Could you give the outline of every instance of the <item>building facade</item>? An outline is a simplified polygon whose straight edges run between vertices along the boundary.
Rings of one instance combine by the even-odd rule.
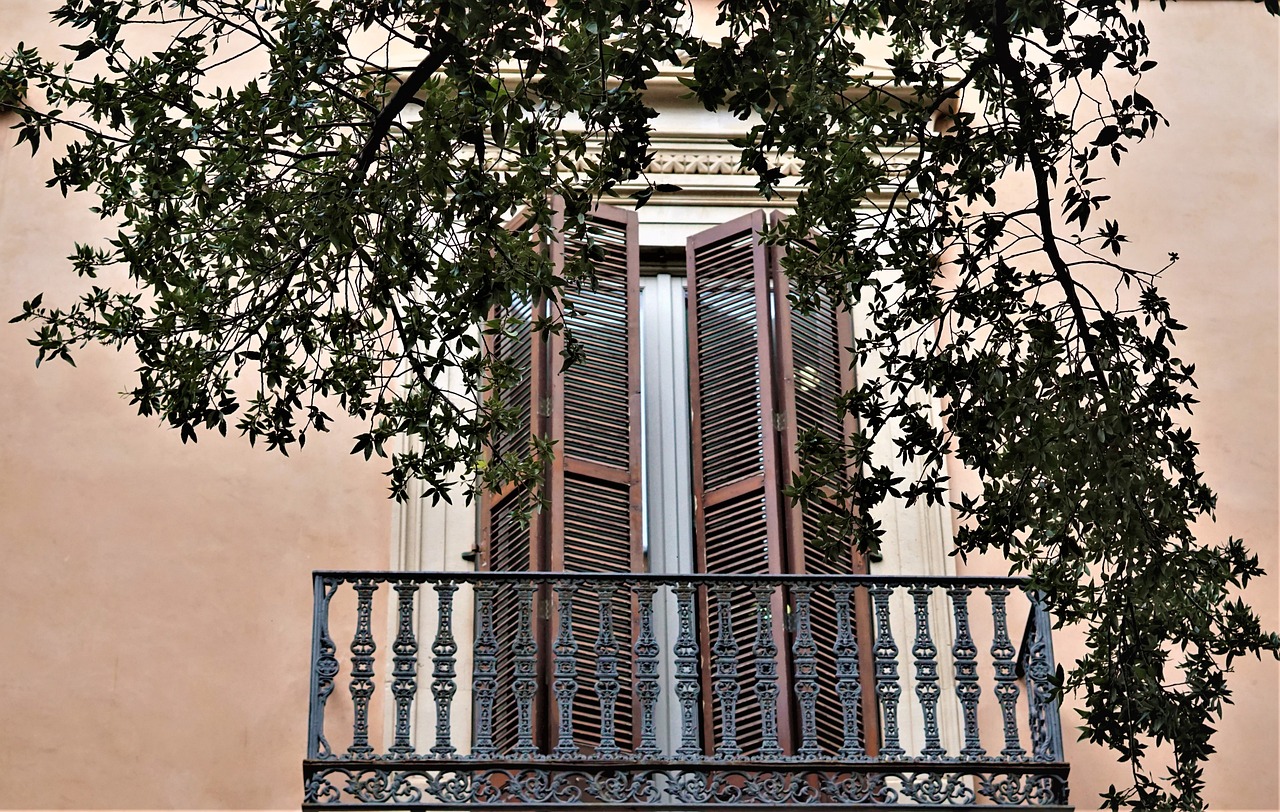
[[[119,393],[129,379],[132,359],[100,348],[85,349],[74,369],[60,363],[36,371],[23,325],[1,326],[0,349],[6,380],[0,406],[8,429],[0,442],[0,521],[6,546],[0,641],[11,665],[0,685],[6,804],[14,808],[287,809],[304,801],[299,767],[317,731],[307,726],[316,570],[473,572],[488,554],[474,509],[388,502],[379,467],[347,454],[343,425],[289,460],[230,441],[189,444],[135,416]],[[1133,264],[1155,266],[1169,250],[1182,254],[1164,289],[1188,330],[1179,347],[1197,363],[1201,405],[1193,418],[1208,478],[1220,494],[1217,525],[1204,528],[1208,538],[1245,537],[1274,574],[1277,561],[1277,378],[1278,154],[1276,29],[1253,3],[1204,1],[1145,16],[1161,66],[1143,84],[1174,126],[1133,153],[1111,184],[1113,214],[1129,231]],[[652,171],[686,190],[680,197],[646,205],[635,221],[638,332],[648,323],[669,325],[636,338],[672,335],[689,239],[761,209],[723,140],[732,125],[683,106],[673,81],[663,92],[663,135]],[[11,316],[38,290],[50,301],[70,299],[79,290],[63,259],[75,239],[105,231],[80,199],[65,200],[43,185],[49,169],[6,144],[0,147],[0,303]],[[1228,709],[1207,775],[1214,809],[1280,809],[1280,678],[1274,661],[1237,665],[1235,705]],[[635,559],[668,579],[655,584],[654,641],[680,638],[679,576],[698,571],[693,495],[668,491],[698,459],[661,453],[682,443],[674,422],[656,417],[648,432],[675,431],[674,440],[646,442],[642,470],[667,474],[626,485],[648,495],[640,503],[675,507],[641,519]],[[916,603],[906,584],[890,596],[891,632],[901,694],[898,745],[916,755],[935,745],[955,754],[967,745],[963,703],[943,703],[937,723],[925,719],[930,683],[955,698],[953,598],[941,593],[923,596],[941,682],[920,681]],[[882,515],[894,542],[869,569],[875,576],[1000,576],[1006,569],[999,561],[972,561],[957,571],[947,553],[952,517],[921,506]],[[536,748],[561,745],[559,708],[573,709],[570,740],[580,756],[601,746],[600,723],[577,695],[556,704],[557,602],[536,603],[558,584],[548,582],[529,593],[541,664],[532,673],[545,692],[526,728]],[[369,634],[378,640],[365,733],[380,753],[398,745],[394,648],[399,616],[393,577],[371,599]],[[437,580],[423,582],[414,609],[420,658],[409,727],[418,754],[440,745],[431,676],[439,614]],[[459,644],[449,746],[474,749],[482,725],[474,718],[476,586],[460,586],[451,630]],[[715,597],[708,583],[696,596],[698,693],[694,738],[704,755],[724,744],[724,720],[715,718]],[[1072,712],[1063,710],[1072,803],[1083,806],[1125,772],[1109,754],[1072,741]],[[793,720],[762,710],[741,737],[749,756],[767,745],[770,715],[786,756],[812,743],[837,756],[847,725],[806,733],[799,703]],[[774,593],[761,594],[759,612],[730,603],[729,619],[768,620],[780,656],[779,689],[795,694],[795,603],[776,609]],[[651,744],[665,753],[685,745],[675,661],[660,659]],[[4,39],[58,47],[41,0],[9,0],[0,9]],[[358,705],[347,681],[326,702],[326,728],[333,748],[359,747]],[[330,631],[347,678],[360,614],[356,583],[344,583]],[[680,402],[678,365],[649,364],[643,392],[664,394],[645,409],[656,415]],[[1007,746],[993,681],[984,684],[980,744],[993,754]],[[723,654],[726,682],[747,686],[743,706],[757,706],[755,663],[740,644],[737,655]],[[597,653],[603,600],[596,585],[569,585],[582,590],[577,607],[595,607],[596,626],[572,641]],[[1252,586],[1249,596],[1272,628],[1280,625],[1275,580]],[[612,738],[641,747],[643,703],[634,703]],[[885,744],[867,719],[884,711],[876,696],[852,745]],[[980,654],[994,680],[992,614],[984,608]],[[1055,634],[1058,661],[1071,661],[1082,641],[1068,629]],[[575,660],[584,686],[598,688],[599,656]],[[519,745],[519,726],[491,734],[494,748]],[[1008,630],[1015,648],[1028,614],[1024,604]],[[518,628],[521,593],[513,590],[505,609]],[[680,349],[654,344],[644,355],[682,357]],[[818,715],[828,721],[844,705],[826,705]],[[645,603],[628,582],[637,618]],[[1026,719],[1017,732],[1032,747]],[[500,717],[520,718],[514,703]]]

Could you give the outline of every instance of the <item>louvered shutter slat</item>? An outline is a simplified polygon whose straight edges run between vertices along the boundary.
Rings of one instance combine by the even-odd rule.
[[[852,322],[848,312],[823,293],[805,309],[793,308],[789,299],[790,285],[782,269],[780,249],[774,256],[775,357],[778,367],[778,399],[786,418],[779,438],[784,484],[804,467],[797,450],[799,435],[813,430],[836,442],[845,443],[856,428],[852,416],[842,415],[837,402],[841,394],[854,386],[851,352]],[[811,623],[815,642],[819,690],[816,715],[819,747],[827,754],[836,754],[843,740],[842,714],[835,683],[836,612],[830,591],[818,590],[811,601]],[[866,561],[852,549],[832,560],[811,543],[817,536],[822,511],[837,509],[832,503],[821,503],[806,507],[788,504],[786,508],[789,571],[811,575],[867,573]],[[855,595],[854,626],[864,658],[869,654],[867,595],[861,589]],[[874,717],[873,681],[864,678],[864,698],[860,723],[866,741],[866,720]],[[869,660],[863,660],[862,674],[869,675]],[[801,244],[791,250],[811,250]]]
[[[764,226],[764,214],[756,212],[694,236],[687,243],[689,306],[689,363],[697,561],[700,571],[714,573],[765,574],[783,572],[782,507],[778,491],[773,391],[767,383],[772,379],[768,252],[758,238]],[[731,627],[738,649],[739,702],[737,716],[737,743],[751,755],[761,744],[761,711],[754,698],[754,642],[756,621],[752,595],[743,588],[734,592]],[[779,729],[787,730],[789,686],[784,643],[779,646]],[[709,753],[722,736],[723,724],[718,706],[711,700],[709,678],[704,696],[710,719],[707,745]],[[780,595],[772,608],[773,640],[784,642],[783,608]],[[703,604],[703,651],[708,653],[715,636],[707,621],[710,608]],[[711,673],[706,659],[703,673]]]
[[[600,205],[589,216],[588,237],[598,255],[591,260],[594,279],[565,294],[574,307],[565,311],[564,325],[581,345],[582,359],[567,368],[562,367],[563,335],[551,338],[551,411],[548,436],[557,446],[548,484],[551,567],[556,570],[579,572],[640,572],[644,569],[641,531],[639,361],[639,271],[638,222],[635,213]],[[594,649],[601,615],[598,595],[585,589],[575,597],[572,623],[578,643],[578,691],[573,704],[575,742],[586,755],[600,744],[600,706],[595,688],[597,659]],[[632,601],[625,589],[614,597],[613,630],[619,648],[618,679],[622,687],[615,709],[616,744],[626,751],[635,745],[631,650],[633,640]],[[552,252],[560,268],[590,248],[577,238],[557,243]]]

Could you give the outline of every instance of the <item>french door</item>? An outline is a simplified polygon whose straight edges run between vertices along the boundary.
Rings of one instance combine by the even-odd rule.
[[[545,466],[544,509],[524,524],[516,517],[529,496],[513,486],[481,499],[482,567],[496,571],[638,572],[683,570],[752,575],[865,572],[858,557],[832,562],[804,542],[819,518],[788,502],[782,490],[801,464],[795,450],[801,432],[820,431],[842,441],[853,427],[836,410],[836,397],[851,386],[851,327],[847,315],[830,303],[794,313],[777,251],[761,242],[766,217],[759,211],[704,232],[687,241],[685,284],[676,277],[648,280],[642,303],[636,213],[602,206],[593,211],[586,240],[565,239],[557,225],[541,241],[559,267],[582,251],[593,257],[594,279],[560,302],[566,329],[582,350],[580,361],[564,366],[565,334],[545,335],[528,328],[550,305],[515,303],[500,313],[516,326],[491,340],[490,352],[525,371],[495,396],[521,412],[522,428],[494,442],[497,450],[511,450],[537,436],[552,441],[556,456]],[[791,683],[791,599],[774,589],[765,608],[744,589],[727,600],[701,593],[698,606],[703,694],[700,724],[708,756],[724,737],[726,721],[736,725],[736,743],[744,753],[779,756],[795,752],[801,725]],[[535,632],[541,657],[534,725],[542,747],[553,745],[561,713],[571,712],[575,742],[585,754],[599,744],[601,727],[593,643],[601,637],[601,617],[607,615],[622,685],[611,734],[624,750],[637,744],[630,652],[635,637],[633,600],[625,589],[612,596],[608,612],[594,592],[575,595],[569,615],[578,649],[577,693],[564,709],[553,694],[551,656],[563,597],[542,588]],[[821,747],[838,750],[844,731],[834,681],[835,608],[819,599],[809,606],[821,682],[815,723]],[[724,703],[713,696],[713,651],[727,640],[736,650],[739,701],[727,720]],[[510,674],[500,679],[493,732],[500,748],[516,737]],[[509,661],[518,609],[515,595],[494,601],[501,661]],[[765,637],[773,647],[776,678],[772,695],[757,693],[758,642]],[[663,476],[688,476],[687,486],[651,476],[645,481],[642,461],[664,466]],[[677,503],[691,496],[692,511]]]

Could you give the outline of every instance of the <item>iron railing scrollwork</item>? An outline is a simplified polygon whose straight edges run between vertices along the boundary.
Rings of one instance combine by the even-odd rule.
[[[518,573],[322,572],[315,574],[309,734],[304,807],[471,807],[500,801],[532,806],[659,807],[922,804],[960,808],[972,805],[1062,806],[1067,790],[1048,612],[1020,579],[871,576],[778,576]],[[1026,618],[1020,648],[1014,649],[1009,626]],[[843,721],[841,730],[822,732],[818,719]],[[350,641],[348,656],[340,653],[334,637]]]

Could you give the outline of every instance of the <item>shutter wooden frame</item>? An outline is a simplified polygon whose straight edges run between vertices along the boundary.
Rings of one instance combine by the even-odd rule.
[[[626,399],[623,408],[628,420],[626,431],[626,459],[616,466],[592,459],[570,443],[565,421],[571,405],[566,403],[566,392],[573,376],[582,376],[587,372],[583,365],[562,369],[561,355],[565,348],[564,334],[551,334],[548,347],[549,411],[546,436],[557,444],[548,477],[549,515],[550,519],[548,568],[552,571],[565,571],[564,526],[566,515],[564,498],[566,481],[576,476],[612,483],[627,489],[629,518],[628,548],[632,572],[643,571],[641,473],[639,334],[639,264],[638,219],[635,212],[599,204],[588,215],[589,220],[623,235],[624,266],[613,270],[622,270],[626,299],[623,305],[626,337],[625,362],[628,379],[624,385]],[[557,207],[550,252],[556,273],[562,273],[566,263],[566,247],[563,232],[563,209]],[[593,363],[588,347],[587,365]]]
[[[784,519],[778,477],[776,410],[773,386],[769,250],[760,239],[765,226],[765,214],[759,210],[694,235],[686,242],[691,428],[696,565],[700,572],[726,571],[709,539],[721,515],[727,515],[726,526],[732,536],[755,512],[749,500],[758,492],[763,514],[759,537],[735,538],[731,563],[743,563],[763,544],[765,554],[757,575],[784,572]],[[737,271],[750,271],[736,280],[739,295],[750,289],[751,306],[728,315],[727,322],[750,311],[754,334],[751,346],[734,348],[735,355],[710,356],[724,347],[734,324],[720,325],[720,336],[712,332],[716,325],[710,324],[717,284],[724,282],[729,296],[734,295],[732,275]],[[789,755],[793,750],[791,739],[791,672],[785,627],[786,609],[784,596],[776,590],[771,605],[772,634],[777,644],[778,686],[777,720],[780,744]],[[704,747],[712,754],[718,718],[713,698],[709,597],[703,592],[700,624],[703,658]],[[755,386],[757,394],[755,415],[733,427],[722,416],[710,415],[712,407],[723,404],[736,405],[727,392]],[[742,439],[751,422],[756,430],[758,470],[722,477],[711,462],[742,465],[749,460],[726,449]],[[749,683],[750,643],[738,629],[746,625],[740,608],[746,596],[736,595],[734,626],[739,645],[739,685]],[[739,698],[739,744],[751,748],[753,697],[746,695]],[[744,356],[755,357],[755,367],[731,367]],[[724,513],[739,504],[747,505],[746,513],[736,516]],[[731,407],[726,418],[738,416]]]
[[[774,355],[777,371],[775,382],[776,396],[781,416],[778,453],[783,480],[780,485],[785,488],[801,468],[797,448],[801,425],[797,403],[796,385],[794,315],[790,299],[791,286],[781,263],[788,250],[783,245],[771,245],[770,249],[775,332]],[[835,305],[831,315],[834,325],[834,365],[838,378],[834,382],[839,394],[852,390],[856,384],[851,349],[853,342],[852,314],[846,309]],[[789,573],[804,574],[808,572],[806,564],[806,534],[803,522],[803,506],[785,501]],[[865,556],[853,549],[848,561],[850,573],[861,574],[868,572]],[[857,430],[856,418],[845,413],[840,420],[840,429],[844,436],[836,439],[843,441]],[[775,211],[771,222],[776,226],[785,218]]]
[[[508,483],[494,493],[483,488],[479,498],[479,519],[478,569],[482,571],[537,571],[547,569],[545,515],[537,510],[531,515],[524,536],[525,550],[501,549],[504,544],[516,544],[502,533],[502,508],[508,500],[521,497],[521,485]],[[493,735],[499,749],[508,749],[515,744],[515,712],[511,650],[515,628],[516,597],[513,592],[500,590],[494,597],[494,624],[499,644],[498,690],[495,697]],[[529,363],[527,400],[529,413],[528,433],[531,438],[546,436],[546,420],[542,406],[547,396],[547,337],[532,327],[546,312],[546,301],[539,300],[529,305],[527,336]],[[535,746],[545,747],[548,709],[545,680],[539,680],[532,708],[532,724]],[[538,608],[542,599],[539,595],[533,620],[533,630],[539,654],[539,673],[547,673],[550,667],[547,652],[550,639]],[[526,213],[522,212],[505,224],[509,231],[528,230],[540,251],[545,251],[548,241],[540,229],[531,225]],[[485,336],[486,352],[502,354],[504,350],[498,336]],[[490,319],[504,315],[498,307],[490,311]]]
[[[578,339],[586,346],[583,362],[563,368],[564,334],[550,335],[547,350],[548,399],[547,437],[556,447],[547,475],[548,516],[545,545],[547,569],[557,572],[644,572],[643,534],[639,319],[639,221],[635,212],[599,204],[588,213],[588,234],[594,234],[605,257],[593,261],[596,290],[567,291],[566,298],[585,302],[578,315],[565,315],[566,328],[581,321]],[[575,632],[578,646],[579,688],[574,704],[574,736],[586,754],[599,742],[599,711],[594,690],[594,639],[576,633],[598,629],[599,598],[582,591],[575,600]],[[618,658],[619,680],[626,687],[632,683],[632,656],[637,608],[627,589],[614,596],[614,630],[620,648]],[[627,750],[638,744],[638,697],[620,692],[615,708],[616,744]],[[571,253],[588,249],[585,243],[565,237],[563,206],[557,200],[550,251],[555,273],[563,275]],[[613,371],[625,370],[621,384],[599,367],[608,364]],[[549,719],[557,718],[554,696],[548,695]],[[558,616],[555,595],[549,597],[552,618]],[[547,641],[553,640],[554,622],[547,620]],[[612,300],[615,292],[624,294],[620,305]],[[624,339],[621,351],[609,337]],[[614,309],[612,322],[605,323],[609,309]],[[620,431],[617,420],[626,420]]]
[[[539,405],[545,394],[546,381],[545,358],[545,337],[532,328],[532,324],[540,318],[545,309],[545,303],[540,301],[530,304],[528,341],[529,345],[529,412],[528,433],[531,438],[544,435],[545,430]],[[494,529],[494,511],[521,488],[517,483],[505,483],[496,493],[482,488],[479,498],[479,521],[478,568],[483,571],[492,571],[495,557],[492,541]],[[544,545],[543,538],[544,530],[536,514],[529,520],[528,535],[529,552],[527,569],[538,570],[545,566],[540,552]],[[529,226],[527,216],[523,211],[505,225],[509,231],[531,230],[531,239],[540,240],[538,233]],[[503,354],[503,348],[498,336],[489,335],[484,337],[486,353]],[[505,316],[500,308],[492,308],[489,314],[490,320]],[[485,459],[492,459],[491,449],[485,449]],[[496,393],[491,392],[486,395],[486,400],[495,397]],[[502,551],[498,551],[500,564]]]
[[[771,249],[775,322],[775,357],[778,370],[777,397],[783,417],[779,440],[779,456],[787,483],[800,471],[798,439],[801,428],[797,404],[795,358],[794,313],[789,296],[792,287],[781,264],[788,248],[774,244]],[[858,672],[863,675],[860,704],[861,731],[868,753],[874,755],[878,750],[878,701],[873,678],[874,667],[871,602],[866,589],[856,589],[853,595],[853,614],[859,654]],[[835,355],[834,364],[838,374],[838,392],[848,392],[856,386],[852,349],[854,337],[852,313],[843,307],[833,306]],[[789,571],[796,574],[821,574],[808,554],[803,507],[786,499],[786,540]],[[866,557],[851,546],[848,560],[848,573],[865,574],[870,571]],[[845,413],[841,417],[840,428],[846,439],[857,430],[856,417]],[[785,218],[775,211],[770,222],[776,226]],[[829,665],[821,673],[831,673],[833,667]],[[825,692],[832,686],[823,686]]]

